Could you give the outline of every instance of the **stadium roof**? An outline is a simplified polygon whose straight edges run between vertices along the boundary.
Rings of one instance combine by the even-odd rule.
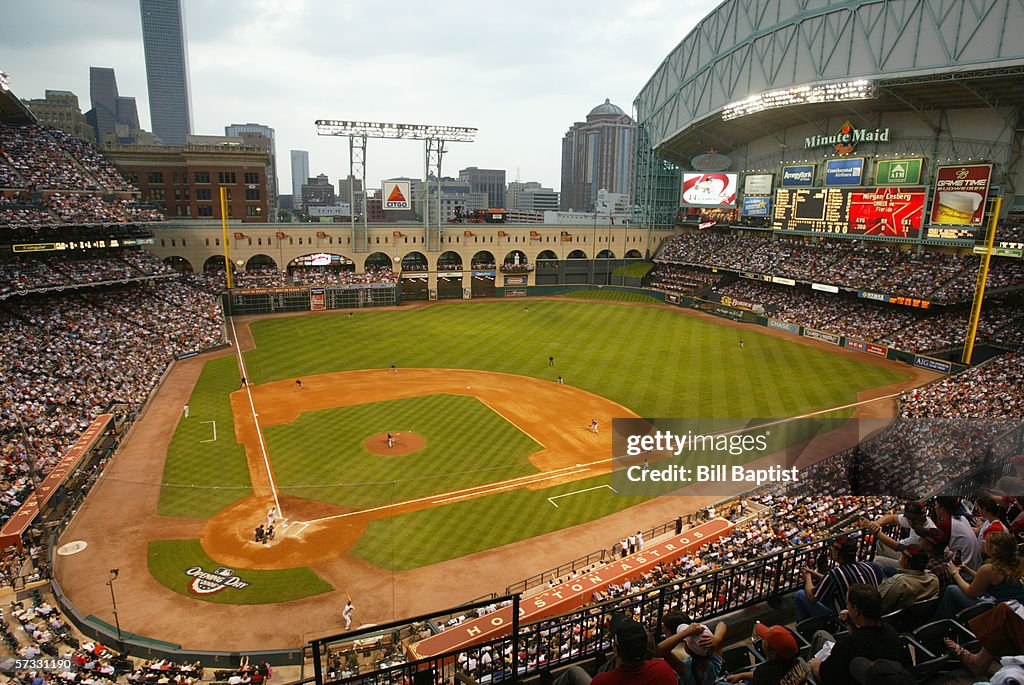
[[[864,121],[876,119],[879,113],[914,112],[934,127],[938,128],[937,112],[950,109],[990,107],[995,108],[1024,106],[1024,65],[986,70],[936,73],[889,79],[876,79],[877,97],[871,99],[803,104],[769,109],[725,121],[719,112],[704,118],[665,142],[656,152],[666,159],[685,164],[688,160],[712,147],[722,150],[732,150],[748,142],[764,137],[766,132],[781,131],[797,123],[822,121],[826,118],[848,116]]]
[[[14,95],[13,91],[2,88],[0,88],[0,123],[17,125],[34,124],[37,120],[33,113]]]

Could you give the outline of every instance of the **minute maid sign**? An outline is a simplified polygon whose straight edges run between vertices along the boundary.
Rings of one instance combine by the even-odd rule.
[[[890,129],[854,129],[850,122],[846,121],[837,132],[831,135],[816,135],[805,138],[805,148],[810,149],[829,146],[833,146],[835,153],[839,155],[851,154],[859,142],[890,142]]]

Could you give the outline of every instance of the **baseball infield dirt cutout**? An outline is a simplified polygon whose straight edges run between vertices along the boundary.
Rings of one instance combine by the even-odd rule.
[[[363,442],[363,446],[372,453],[383,456],[398,456],[410,454],[420,450],[427,444],[422,436],[412,432],[405,432],[393,431],[389,433],[384,433],[372,436]],[[392,437],[389,445],[389,435]]]

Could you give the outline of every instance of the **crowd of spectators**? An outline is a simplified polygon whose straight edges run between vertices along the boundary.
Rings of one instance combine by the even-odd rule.
[[[692,294],[713,285],[721,279],[721,275],[713,273],[697,268],[665,263],[657,266],[651,273],[648,284],[653,289],[669,293],[680,294]]]
[[[356,285],[365,284],[389,284],[397,283],[399,277],[388,267],[368,268],[363,272],[322,266],[292,267],[285,271],[269,266],[260,266],[234,272],[232,276],[233,286],[237,288],[264,288],[302,286]],[[226,277],[223,269],[194,275],[195,280],[203,282],[210,290],[219,291],[226,289]]]
[[[1017,418],[1024,412],[1024,354],[1014,353],[997,357],[983,364],[954,376],[947,377],[935,383],[909,391],[902,396],[901,415],[905,417],[924,418],[962,416],[977,418]]]
[[[0,187],[10,188],[78,190],[105,192],[134,190],[106,160],[91,146],[60,130],[40,125],[15,125],[0,124]]]
[[[0,259],[0,300],[15,293],[134,280],[147,278],[172,276],[176,273],[150,252],[139,249],[124,248],[120,249],[103,249],[69,252],[38,253],[29,255],[16,254]]]
[[[878,303],[844,294],[836,294],[745,279],[741,279],[715,290],[720,294],[741,299],[764,306],[772,318],[911,352],[921,353],[953,347],[965,343],[969,314],[965,307],[947,311],[927,311],[915,308]],[[1024,342],[1024,313],[1015,303],[987,302],[979,322],[979,339],[1016,350]]]
[[[809,242],[709,231],[697,231],[674,237],[665,243],[655,261],[770,275],[892,295],[901,295],[951,303],[969,300],[974,288],[979,260],[977,256],[935,252],[918,252],[884,244],[850,241],[825,241]],[[1024,265],[1018,259],[994,257],[991,264],[988,285],[992,288],[1014,287],[1024,282]]]
[[[163,214],[154,208],[143,206],[131,198],[139,192],[92,146],[60,130],[38,125],[16,126],[0,124],[0,188],[6,189],[0,196],[0,227],[37,229],[57,225],[85,225],[150,222],[163,220]]]
[[[217,296],[179,280],[133,284],[126,286],[28,298],[9,298],[0,314],[0,368],[4,368],[4,390],[0,398],[0,458],[10,499],[23,501],[33,464],[40,475],[45,474],[92,419],[116,402],[138,407],[147,399],[167,365],[176,356],[209,348],[224,342],[224,320]]]

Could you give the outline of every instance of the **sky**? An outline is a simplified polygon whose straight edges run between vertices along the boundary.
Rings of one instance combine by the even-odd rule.
[[[349,172],[348,138],[317,135],[314,123],[317,118],[461,126],[479,128],[475,143],[448,143],[442,174],[454,177],[467,166],[506,170],[506,180],[538,181],[546,187],[560,190],[561,139],[570,127],[607,98],[632,116],[632,101],[670,51],[718,4],[718,0],[527,0],[514,3],[460,0],[365,2],[314,0],[183,0],[187,31],[194,134],[223,135],[225,124],[255,122],[275,128],[280,193],[291,192],[289,149],[309,150],[311,175],[326,173],[334,183]],[[89,109],[89,67],[113,67],[121,96],[135,96],[143,129],[151,130],[138,0],[7,0],[0,4],[0,69],[9,75],[11,90],[22,99],[43,98],[45,90],[69,90],[78,95],[83,112]],[[365,177],[371,190],[390,177],[424,177],[424,146],[421,141],[368,140]]]

